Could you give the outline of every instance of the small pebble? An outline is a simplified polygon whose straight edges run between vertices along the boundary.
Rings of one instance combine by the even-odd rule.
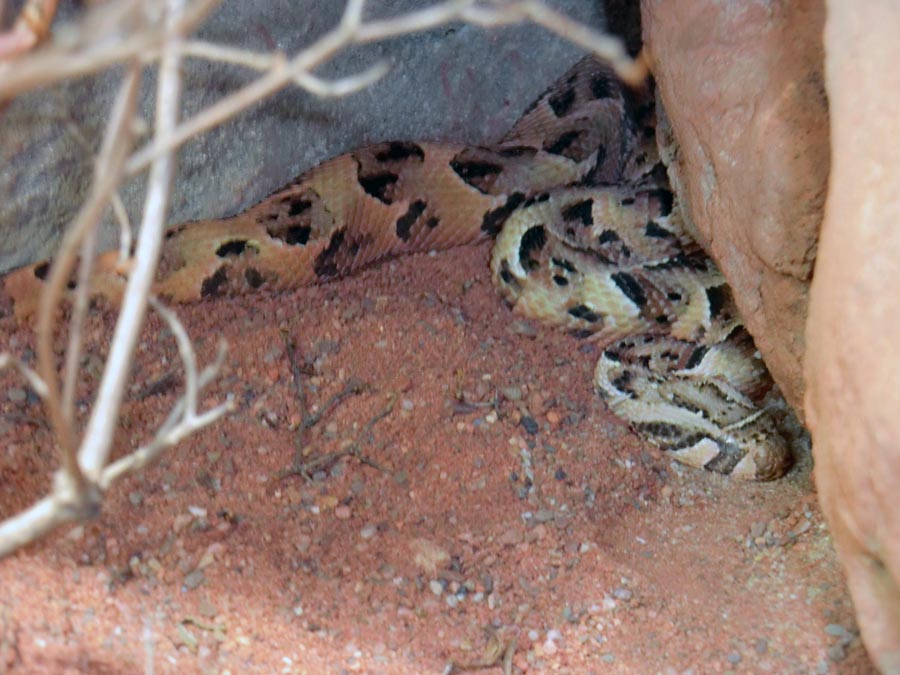
[[[846,631],[842,625],[832,623],[825,626],[825,632],[829,635],[836,637],[840,637],[844,635]]]
[[[613,589],[612,594],[614,598],[626,601],[630,600],[633,596],[632,591],[626,588],[618,588],[614,590]]]
[[[534,324],[526,320],[517,320],[508,325],[507,329],[512,333],[521,335],[532,338],[537,337],[537,329]]]
[[[443,593],[444,587],[440,580],[431,580],[429,583],[429,588],[434,595],[439,596]]]
[[[494,588],[494,581],[492,575],[488,573],[484,573],[481,579],[481,583],[484,588],[484,592],[488,594],[492,593]]]
[[[832,661],[837,662],[843,661],[846,657],[846,652],[844,646],[839,643],[838,644],[832,645],[827,651],[828,656]]]
[[[511,386],[507,387],[500,388],[501,395],[506,399],[510,401],[518,401],[522,400],[523,396],[523,392],[521,387],[517,386]]]
[[[742,658],[740,654],[736,652],[732,652],[727,655],[728,662],[735,665],[741,662]]]
[[[11,388],[7,390],[7,395],[8,399],[12,402],[18,403],[24,401],[27,397],[27,393],[24,389],[20,388]]]
[[[202,569],[196,569],[187,575],[184,580],[184,587],[189,590],[193,590],[200,586],[205,580],[205,575]]]
[[[366,526],[361,529],[360,534],[361,538],[365,540],[370,539],[376,535],[377,531],[377,525],[371,524]]]
[[[522,426],[528,434],[532,435],[536,434],[539,430],[539,426],[533,418],[529,416],[524,416],[521,422]]]
[[[412,400],[406,399],[401,400],[401,408],[406,411],[412,411],[414,408],[414,404]]]
[[[523,534],[519,531],[514,529],[509,529],[500,534],[499,541],[502,545],[509,546],[514,546],[522,542],[523,538]]]
[[[340,520],[346,520],[350,518],[351,514],[351,510],[349,506],[341,505],[335,508],[334,513],[335,517]]]

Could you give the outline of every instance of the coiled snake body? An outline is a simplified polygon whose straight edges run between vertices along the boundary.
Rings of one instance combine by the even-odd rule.
[[[605,347],[595,369],[595,388],[616,415],[627,421],[639,435],[666,450],[682,463],[748,479],[771,479],[783,474],[791,457],[771,415],[761,404],[773,384],[736,312],[729,288],[717,268],[687,232],[655,149],[652,100],[644,92],[627,92],[604,64],[590,57],[578,63],[534,103],[502,141],[489,147],[413,142],[385,142],[327,160],[236,217],[177,225],[168,231],[155,292],[171,301],[184,302],[226,294],[286,289],[342,276],[389,256],[446,248],[494,237],[491,266],[494,283],[515,312],[564,327]],[[21,319],[33,311],[37,288],[46,273],[46,262],[12,272],[4,280],[4,291]],[[91,292],[118,299],[123,284],[114,269],[114,253],[99,258]]]

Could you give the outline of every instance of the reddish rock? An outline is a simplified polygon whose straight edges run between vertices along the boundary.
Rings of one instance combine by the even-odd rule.
[[[827,86],[831,103],[833,160],[829,192],[810,307],[807,362],[807,414],[814,441],[815,472],[821,503],[847,574],[864,641],[877,666],[885,673],[900,673],[900,439],[900,259],[900,72],[895,65],[900,62],[900,5],[891,0],[861,3],[833,0],[828,3],[829,18],[825,35]]]
[[[802,416],[804,332],[808,294],[825,194],[829,157],[827,104],[823,85],[821,36],[825,10],[820,0],[800,0],[796,2],[740,1],[719,3],[643,1],[642,12],[645,42],[662,101],[678,146],[670,172],[701,242],[714,256],[734,290],[739,308],[785,397]]]

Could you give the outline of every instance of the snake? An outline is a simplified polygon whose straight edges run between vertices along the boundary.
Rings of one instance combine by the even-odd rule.
[[[283,291],[340,278],[393,256],[446,249],[492,239],[490,270],[493,283],[514,314],[552,324],[598,347],[593,386],[614,415],[677,462],[741,479],[769,481],[786,473],[792,457],[770,402],[778,391],[738,313],[734,297],[721,271],[692,235],[657,150],[655,101],[651,81],[637,88],[625,86],[604,61],[588,55],[551,85],[498,143],[480,145],[411,141],[382,141],[324,161],[236,216],[178,224],[167,228],[153,294],[176,304],[228,295]],[[0,294],[20,322],[31,318],[51,264],[44,261],[5,274]],[[89,293],[120,302],[125,276],[116,251],[98,255]]]

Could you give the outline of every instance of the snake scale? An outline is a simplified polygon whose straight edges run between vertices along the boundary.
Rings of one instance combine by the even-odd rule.
[[[774,385],[737,313],[731,292],[719,270],[687,231],[656,151],[654,109],[650,86],[638,91],[626,89],[603,62],[588,56],[551,86],[498,144],[483,147],[408,141],[379,143],[323,162],[236,217],[175,225],[167,231],[155,293],[174,302],[195,301],[226,294],[288,289],[340,277],[393,255],[442,249],[494,238],[490,267],[495,285],[515,312],[566,328],[581,339],[597,341],[603,350],[595,368],[595,388],[611,409],[645,439],[668,451],[678,462],[745,479],[766,480],[781,476],[790,465],[790,452],[765,401]],[[12,272],[3,279],[3,292],[20,320],[31,314],[49,264],[41,263]],[[118,300],[123,290],[114,252],[99,257],[91,292]]]

